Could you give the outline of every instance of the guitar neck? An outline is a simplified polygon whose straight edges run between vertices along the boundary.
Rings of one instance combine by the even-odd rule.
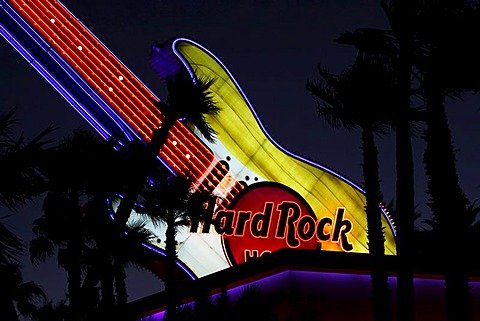
[[[76,79],[81,79],[82,83],[77,80],[77,84],[94,91],[103,103],[96,106],[105,113],[114,111],[113,117],[118,117],[138,138],[147,142],[151,140],[153,131],[162,125],[163,116],[153,103],[159,99],[75,17],[59,2],[54,0],[38,0],[34,1],[14,0],[7,0],[4,5],[6,10],[11,9],[11,15],[18,24],[23,24],[29,27],[30,42],[34,37],[43,39],[48,46],[43,51],[54,51],[69,68],[69,73]],[[206,147],[204,143],[179,121],[177,121],[159,155],[163,163],[175,173],[191,173],[203,188],[211,191],[217,186],[228,171],[224,163],[216,161],[212,151]],[[82,102],[77,99],[73,107],[79,111]],[[106,107],[112,110],[106,112]]]

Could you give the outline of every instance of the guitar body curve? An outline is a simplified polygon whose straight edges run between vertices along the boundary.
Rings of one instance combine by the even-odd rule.
[[[198,138],[214,152],[216,159],[227,162],[229,166],[229,173],[225,179],[241,181],[247,185],[253,185],[258,182],[275,182],[291,188],[303,198],[313,210],[317,219],[328,217],[333,221],[339,208],[345,208],[345,219],[350,221],[353,227],[348,236],[353,247],[352,252],[368,253],[367,238],[367,226],[365,211],[365,195],[361,188],[333,171],[285,150],[270,137],[261,123],[247,98],[234,78],[221,61],[205,48],[193,41],[185,38],[173,38],[167,44],[154,49],[162,53],[163,60],[150,59],[153,67],[163,78],[184,67],[190,74],[193,80],[203,77],[216,79],[210,89],[214,100],[221,109],[218,115],[205,117],[217,134],[217,142],[210,143],[197,133]],[[395,229],[387,213],[384,212],[383,225],[385,232],[385,254],[396,254],[395,241]],[[321,244],[322,250],[337,251],[346,251],[340,242],[327,241]],[[169,65],[170,69],[165,69],[165,50],[170,50],[178,59],[177,66],[170,61]]]

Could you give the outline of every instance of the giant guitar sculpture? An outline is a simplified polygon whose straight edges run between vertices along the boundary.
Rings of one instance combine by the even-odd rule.
[[[232,75],[218,58],[195,41],[180,37],[171,39],[161,44],[153,43],[150,60],[152,66],[164,79],[179,72],[188,72],[193,82],[200,77],[215,78],[211,94],[222,111],[217,115],[208,117],[208,121],[217,133],[216,142],[211,143],[178,121],[172,130],[166,144],[159,154],[159,159],[173,174],[193,173],[197,187],[219,194],[222,200],[211,220],[202,224],[192,224],[191,229],[180,235],[178,250],[179,264],[194,278],[203,276],[284,247],[328,250],[332,251],[368,253],[365,210],[365,195],[361,188],[329,169],[293,154],[279,146],[268,134],[257,117],[253,108]],[[163,117],[152,101],[160,100],[76,18],[57,0],[0,0],[0,33],[86,120],[105,139],[116,137],[119,149],[131,140],[151,141],[153,130],[162,125]],[[395,229],[388,215],[384,211],[385,244],[386,254],[395,255]],[[146,244],[151,250],[162,252],[162,245]],[[163,233],[161,229],[153,232]]]

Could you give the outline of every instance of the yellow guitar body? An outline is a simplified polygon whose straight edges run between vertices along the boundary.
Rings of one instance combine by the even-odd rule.
[[[204,141],[220,160],[227,160],[230,166],[231,179],[242,181],[248,185],[263,181],[277,182],[294,190],[308,203],[318,219],[329,216],[333,221],[338,208],[345,208],[345,218],[352,222],[353,228],[348,237],[353,246],[352,252],[368,253],[367,238],[367,224],[365,210],[365,194],[359,187],[331,170],[299,157],[279,146],[268,134],[256,116],[254,111],[248,100],[233,77],[222,63],[209,51],[191,40],[180,38],[173,42],[172,49],[194,78],[203,77],[213,78],[216,80],[210,89],[214,99],[221,111],[217,116],[210,116],[206,119],[217,133],[217,142],[213,144]],[[385,254],[396,254],[393,223],[386,212],[382,219],[385,233]],[[344,251],[339,242],[322,242],[321,249],[333,251]],[[285,130],[293,130],[286,125]]]

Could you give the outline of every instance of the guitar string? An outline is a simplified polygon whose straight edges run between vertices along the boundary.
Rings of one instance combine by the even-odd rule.
[[[203,153],[196,148],[198,152],[199,153],[192,153],[191,150],[189,155],[203,155]],[[95,48],[97,47],[92,44],[88,39],[86,41],[88,42],[89,46],[86,47],[88,48],[91,46]],[[195,166],[200,174],[200,177],[202,174],[204,172],[200,170]],[[106,68],[108,72],[110,72],[110,74],[114,74],[110,71],[111,69],[111,67],[109,70],[108,65]],[[71,34],[77,39],[75,35],[70,32],[70,34]],[[174,141],[183,141],[180,139],[178,139]],[[104,59],[108,62],[110,62],[110,60],[106,59]],[[122,83],[123,86],[128,87],[124,85],[126,84],[124,83]],[[188,151],[190,150],[188,148],[184,148]],[[179,159],[177,154],[177,159],[181,160],[181,159],[180,157]],[[210,163],[211,163],[211,160],[206,160]],[[127,95],[126,99],[129,100],[128,96]],[[153,113],[149,113],[153,116],[154,116]],[[54,16],[58,17],[57,15],[53,14]],[[115,80],[118,80],[116,79],[118,78],[114,77]],[[129,92],[133,95],[132,91]],[[181,132],[180,135],[184,136]],[[56,9],[56,6],[54,6],[54,9]],[[155,127],[158,127],[158,125],[155,125]],[[213,154],[211,154],[211,155],[213,159]],[[192,165],[194,165],[194,162],[192,162]],[[197,173],[197,178],[199,177]],[[210,181],[209,184],[212,184]],[[47,11],[49,10],[45,8]],[[185,155],[188,153],[184,153]],[[71,38],[67,36],[69,35],[66,36],[69,38]],[[80,39],[79,42],[81,42]],[[99,51],[97,50],[96,50],[97,52]],[[94,54],[94,52],[91,53]],[[135,98],[139,99],[136,97],[135,97]],[[155,108],[154,108],[155,110],[157,109]],[[110,64],[112,65],[111,62]],[[197,163],[199,162],[198,160]],[[88,32],[87,34],[89,34]],[[83,38],[85,38],[84,36]],[[102,47],[101,45],[100,47]],[[195,147],[194,145],[193,147]],[[216,181],[215,183],[217,183]],[[58,13],[58,10],[57,11]],[[85,43],[85,40],[84,41]],[[98,58],[97,59],[98,61]],[[163,115],[162,116],[163,118]]]
[[[97,88],[101,90],[101,89],[98,85],[99,82],[104,83],[106,83],[104,81],[100,79],[100,81],[94,82],[94,84]],[[117,111],[118,109],[124,116],[126,118],[131,120],[131,117],[130,117],[124,113],[121,109],[117,107]],[[95,47],[90,41],[86,40],[87,41],[89,45],[85,47],[89,48],[92,47],[92,48],[96,48]],[[156,123],[158,124],[150,127],[147,127],[149,131],[151,127],[157,127],[159,126],[160,121],[157,117],[156,119],[158,122]],[[139,128],[138,124],[139,122],[144,124],[144,122],[140,121],[132,121],[136,127],[137,128]],[[56,15],[54,14],[52,15],[58,19],[60,17],[66,18],[59,13]],[[108,67],[108,66],[103,65],[100,61],[100,66],[108,70],[106,71],[110,71]],[[132,112],[131,109],[130,110],[134,116],[137,114],[144,114],[140,111],[139,113],[137,108],[137,112]],[[84,74],[84,75],[88,80],[89,76],[88,73],[84,73],[86,72],[82,70]],[[139,131],[144,135],[142,136],[148,137],[148,135],[143,131]],[[64,34],[60,32],[59,34],[67,37],[67,39],[71,39],[71,38]],[[125,97],[124,99],[130,102],[130,98],[129,97]],[[108,62],[111,60],[107,59],[104,56],[104,60]],[[147,100],[149,99],[146,99],[148,103],[149,102],[154,99]],[[132,102],[132,106],[136,106],[136,104]],[[123,91],[119,88],[118,92],[122,92]],[[81,36],[82,33],[77,31],[79,35],[80,34]],[[138,96],[137,98],[132,92],[132,96],[135,96],[138,100]],[[94,55],[94,53],[95,52],[91,51],[92,55]],[[70,31],[66,26],[64,23],[65,28],[69,30]],[[60,38],[57,32],[57,36],[60,40]],[[47,8],[44,9],[48,12],[49,12]],[[74,35],[75,39],[79,39]],[[121,84],[126,87],[125,84],[126,83]],[[57,6],[53,6],[54,10],[56,7]],[[115,79],[117,79],[117,77],[112,77]],[[91,69],[88,65],[87,68]],[[124,106],[128,107],[125,103]],[[53,33],[55,34],[56,33],[52,30]],[[80,58],[79,60],[82,62],[83,62]],[[153,108],[153,110],[156,110],[156,108]],[[95,74],[94,75],[96,74],[92,72],[91,74]],[[98,59],[99,61],[98,57],[94,57]],[[47,18],[49,17],[44,16]],[[69,43],[73,44],[72,42]],[[72,34],[72,32],[69,33]],[[78,42],[81,43],[81,41]],[[118,104],[115,105],[118,106]],[[38,18],[38,13],[37,16]],[[152,97],[153,99],[153,94]]]
[[[40,1],[37,5],[43,5],[44,9],[39,7],[34,4],[31,6],[33,12],[39,19],[39,24],[43,22],[43,30],[47,35],[54,34],[59,42],[59,46],[63,49],[69,58],[74,60],[76,64],[85,65],[87,69],[92,72],[86,73],[88,77],[92,77],[98,80],[93,82],[97,85],[97,89],[105,93],[97,83],[104,84],[112,94],[114,98],[109,97],[115,105],[117,110],[123,110],[119,107],[125,104],[124,100],[128,100],[135,98],[140,101],[132,92],[132,97],[128,97],[124,90],[120,90],[115,82],[121,81],[111,72],[112,68],[108,68],[94,53],[94,45],[82,36],[81,32],[73,33],[63,22],[64,30],[60,29],[59,23],[55,23],[47,18],[46,12],[58,19],[60,17],[49,10]],[[144,136],[148,135],[144,128],[146,127],[148,132],[149,127],[145,124],[151,122],[139,109],[137,106],[144,103],[136,104],[132,101],[132,105],[136,112],[132,113],[137,120],[136,124],[138,129],[138,122],[143,124],[141,132]],[[40,19],[43,15],[50,23]],[[86,55],[85,50],[90,51],[91,55]],[[67,43],[67,40],[71,44],[71,48]],[[114,90],[112,86],[114,86],[119,90]],[[74,41],[79,42],[76,46]],[[96,59],[98,63],[91,60]],[[66,46],[61,46],[62,42]],[[79,36],[83,38],[81,41]],[[80,53],[83,57],[79,57]]]
[[[62,52],[65,56],[68,52],[64,50],[65,49],[61,47],[59,42],[54,41],[53,37],[48,36],[48,34],[45,30],[41,28],[42,24],[41,23],[45,24],[38,15],[36,15],[40,23],[37,23],[37,27],[39,27],[41,32],[48,38],[46,39],[50,39],[51,43],[53,46],[57,45],[57,47],[61,48],[61,54]],[[137,124],[131,120],[131,118],[126,115],[125,112],[117,107],[117,109],[126,119],[130,119],[132,124],[138,129],[139,128]],[[92,79],[83,69],[78,70],[83,76],[86,80],[88,80],[93,81],[93,77]],[[35,13],[34,11],[30,11],[30,13],[25,11],[25,15],[32,20],[35,24],[36,19],[35,19],[30,15]],[[99,90],[104,93],[99,86],[97,81],[97,83],[93,83],[94,86]],[[57,37],[60,42],[61,40],[58,34],[56,34]],[[148,135],[147,134],[143,132],[144,136],[148,137]],[[111,102],[111,98],[107,96],[107,100],[108,98]],[[91,74],[95,75],[95,73],[91,71]],[[77,64],[78,67],[82,67],[80,66]],[[69,50],[73,52],[71,49]],[[69,57],[70,59],[73,57]],[[138,131],[142,133],[140,130]]]
[[[60,32],[56,32],[50,28],[48,26],[39,16],[43,16],[48,19],[48,18],[45,13],[40,9],[42,8],[38,8],[36,9],[40,11],[40,14],[36,13],[33,9],[34,8],[30,8],[33,13],[37,16],[39,21],[43,22],[43,25],[47,27],[53,34],[57,36],[58,40],[63,42],[62,43],[67,47],[67,51],[59,44],[57,44],[62,50],[65,55],[67,54],[68,50],[75,56],[79,58],[75,51],[68,47],[68,46],[65,42],[61,40],[58,34],[66,36],[68,40],[69,38],[67,35],[62,33],[58,27],[59,26],[55,26],[59,31]],[[202,153],[196,154],[198,153],[193,153],[189,152],[188,155],[190,155],[190,159],[187,158],[187,162],[189,162],[191,166],[189,167],[193,166],[198,169],[195,165],[193,161],[194,160],[196,159],[198,163],[202,164],[205,171],[198,171],[201,172],[201,176],[199,178],[197,175],[196,179],[199,180],[202,178],[202,181],[207,179],[207,184],[210,186],[216,186],[216,185],[211,182],[208,177],[209,176],[204,174],[206,173],[208,169],[204,164],[204,163],[200,161],[196,155],[203,155]],[[79,38],[67,27],[65,23],[63,24],[65,28],[73,37],[79,41],[79,43],[85,43],[85,41],[91,45],[89,45],[85,46],[87,50],[91,52],[92,56],[97,59],[100,63],[100,66],[104,67],[112,76],[113,74],[107,66],[103,65],[103,63],[97,58],[99,57],[94,55],[94,52],[89,48],[97,48],[97,47],[93,45],[90,41],[83,36],[84,40],[83,42],[79,40]],[[148,127],[149,128],[147,124],[146,124],[137,117],[134,118],[137,119],[137,122],[133,122],[124,112],[122,112],[120,108],[118,108],[118,104],[115,104],[117,107],[116,109],[123,113],[123,115],[134,123],[135,127],[145,136],[146,134],[144,131],[140,130],[140,128],[137,123],[138,122],[139,122],[143,125]],[[45,7],[46,6],[42,3],[44,7],[45,11],[49,12],[53,16],[58,19],[59,17],[58,15],[68,21],[68,18],[65,18],[61,13],[56,10],[58,14],[56,15]],[[89,69],[90,69],[91,73],[99,78],[88,65],[81,59],[77,59],[81,62]],[[220,179],[216,176],[217,174],[218,173],[213,173],[214,183],[217,183],[217,185],[220,183]],[[233,185],[231,191],[235,192],[236,195],[239,191],[238,186],[238,184],[234,184],[236,185]],[[151,116],[152,116],[157,119],[155,120],[160,120],[158,116],[157,116],[149,109],[145,106],[148,111],[149,111]],[[56,43],[53,39],[52,37],[48,36],[48,33],[44,30],[42,29],[43,33],[55,44]],[[125,96],[126,101],[131,101],[129,97],[121,90],[117,91],[121,93]],[[87,73],[82,69],[81,68],[82,73],[87,80],[90,78],[91,79]],[[104,56],[104,60],[110,63],[114,69],[115,69],[119,70],[112,64],[110,59],[106,59]],[[186,151],[187,152],[191,151],[190,150],[186,145],[182,143],[181,145],[183,146]],[[129,109],[130,112],[136,116],[136,114],[143,114],[141,111],[136,113]],[[134,96],[137,100],[141,100],[130,90],[129,90],[132,96]],[[229,195],[233,198],[234,194],[229,191],[227,193],[227,199]],[[145,117],[151,125],[156,125],[147,117]],[[128,80],[127,82],[122,83],[123,86],[128,89],[126,85],[127,84],[129,84]],[[186,164],[186,163],[182,161],[182,163],[184,167],[189,168]],[[101,90],[97,83],[95,83],[96,86],[98,90]],[[84,35],[85,34],[80,31],[80,33],[77,29],[77,31],[80,35]],[[31,20],[35,21],[35,19],[30,16],[28,16]],[[52,7],[57,10],[57,6],[53,5]],[[70,21],[69,24],[70,25],[75,28],[75,27]],[[179,148],[174,148],[174,150],[177,150],[181,152]],[[174,153],[171,154],[176,155],[179,160],[182,160]],[[128,105],[124,103],[124,107],[128,107]],[[137,105],[132,102],[133,107]],[[90,32],[86,32],[87,35],[90,35]],[[87,58],[88,58],[84,52],[83,55]],[[184,152],[183,156],[187,155],[187,153]],[[113,77],[117,82],[117,77]],[[106,83],[105,82],[100,79],[100,82]],[[113,101],[110,97],[110,100],[113,104]],[[41,28],[41,24],[37,25]],[[100,45],[101,48],[104,49],[103,46]],[[82,67],[77,64],[77,67]],[[140,86],[140,88],[145,88],[142,86]],[[28,15],[26,11],[24,13]],[[77,22],[77,19],[73,20]],[[125,73],[129,75],[131,74],[129,73]],[[154,111],[157,108],[153,108]],[[217,162],[219,161],[215,159],[215,156],[214,158]],[[70,43],[73,44],[72,40]],[[116,84],[114,85],[118,88]],[[199,151],[197,146],[197,151]],[[100,55],[103,55],[100,53],[99,51]],[[138,108],[136,108],[137,110],[138,112]],[[191,144],[194,148],[193,144]],[[103,71],[102,74],[104,74]],[[89,61],[91,60],[86,60]],[[175,140],[175,135],[174,138]]]
[[[68,11],[62,6],[52,5],[53,9],[67,21],[69,25],[73,27],[82,38],[89,44],[88,48],[94,56],[96,52],[104,57],[104,62],[107,66],[107,70],[109,71],[113,69],[120,71],[118,76],[135,78],[130,72],[124,72],[125,67],[120,62],[115,67],[116,59],[107,59],[110,58],[115,58],[112,55],[104,46],[100,45],[93,35],[89,32],[81,32],[85,29],[81,25],[79,30],[71,23],[69,17],[72,17]],[[157,122],[152,124],[156,126],[160,126],[160,121],[164,116],[156,109],[150,109],[145,106],[145,102],[151,102],[151,100],[155,99],[153,94],[152,94],[142,86],[134,86],[130,90],[129,86],[130,82],[121,82],[121,85],[129,90],[133,96],[137,91],[144,100],[140,102],[143,109],[149,113]],[[115,80],[120,80],[114,75]],[[77,20],[73,20],[79,24]],[[63,15],[61,11],[64,11]],[[140,92],[141,89],[144,92]]]

